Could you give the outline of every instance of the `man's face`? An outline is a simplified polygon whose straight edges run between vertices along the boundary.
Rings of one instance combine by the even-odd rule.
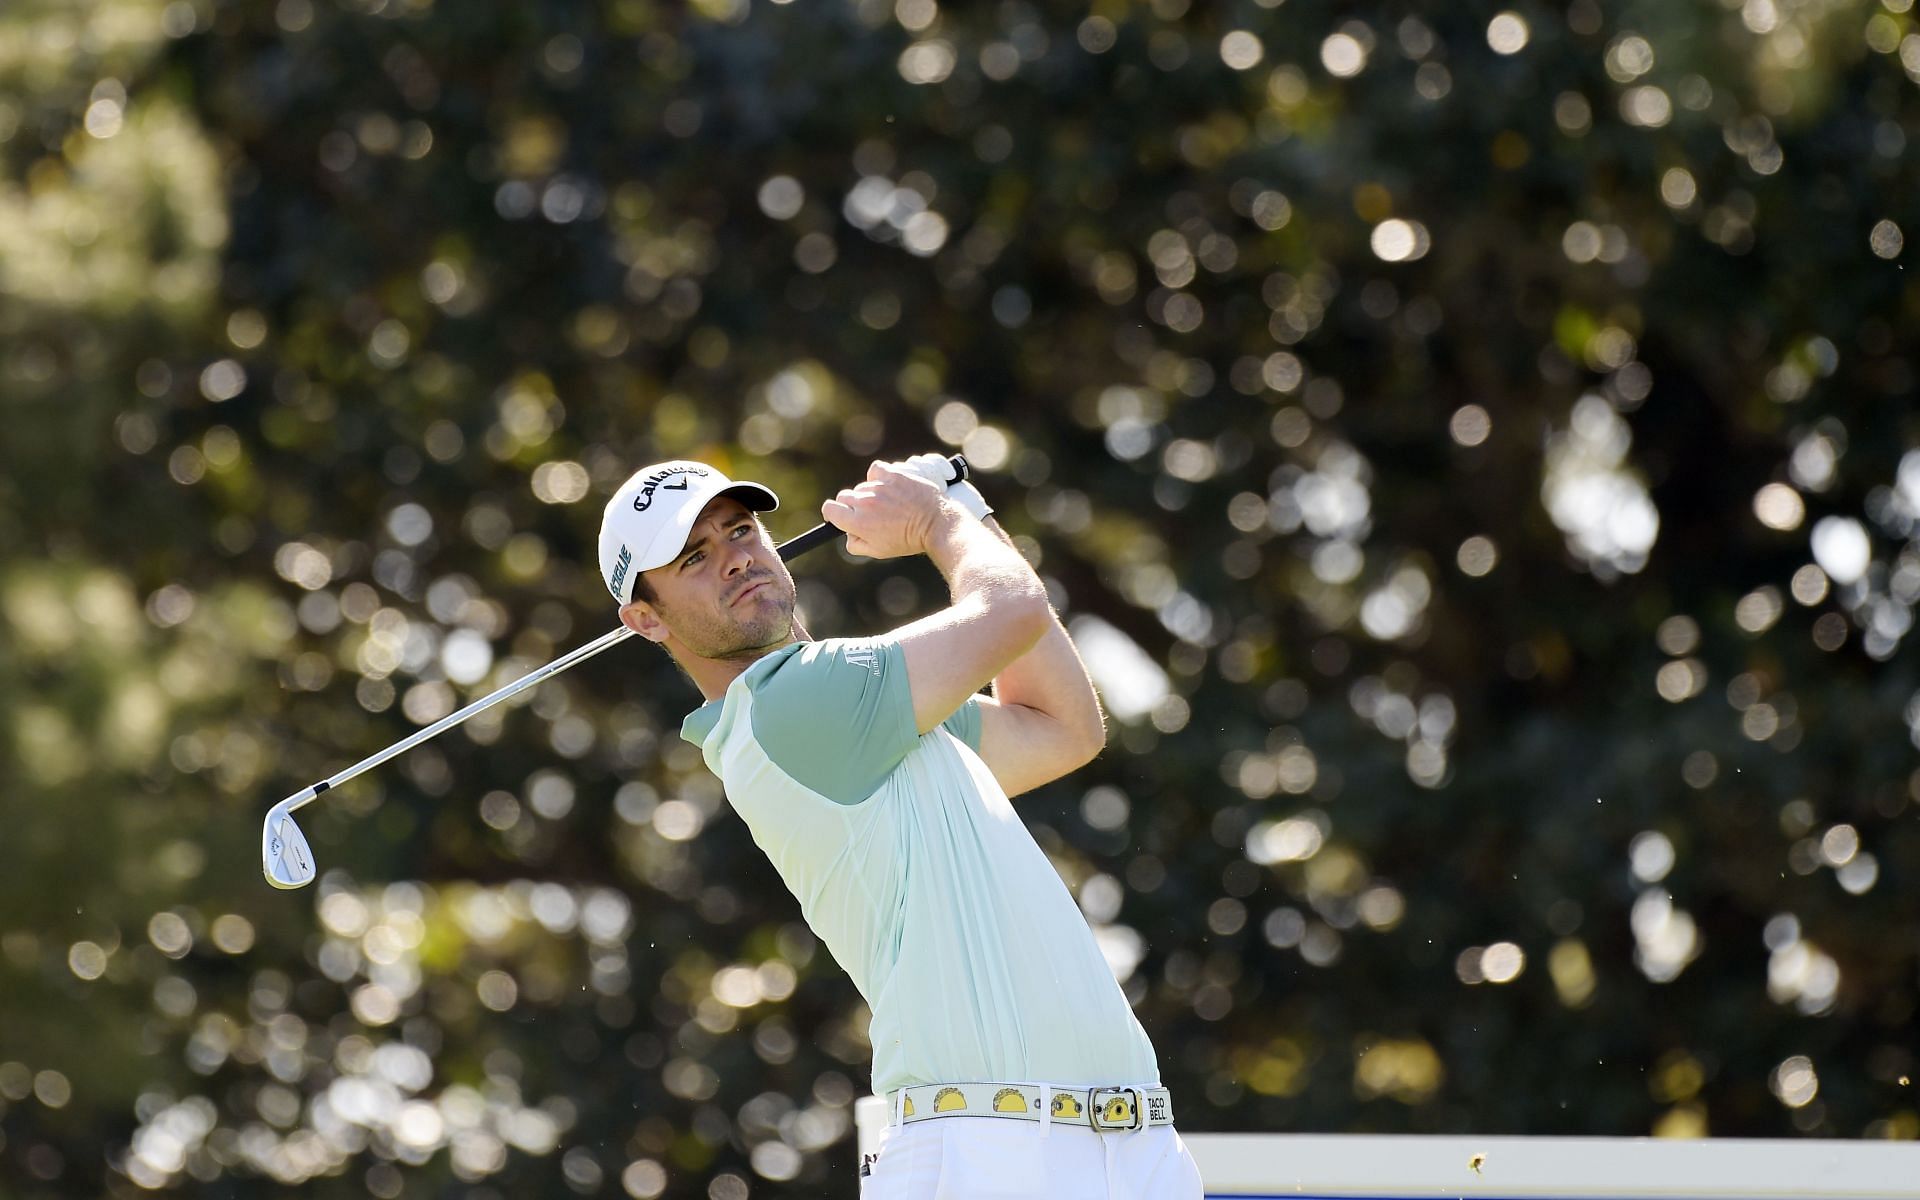
[[[643,573],[655,601],[636,600],[656,619],[639,630],[653,641],[674,642],[686,652],[708,659],[723,659],[780,646],[792,639],[795,589],[791,575],[751,511],[734,498],[720,497],[709,503],[691,529],[687,541],[673,562]]]

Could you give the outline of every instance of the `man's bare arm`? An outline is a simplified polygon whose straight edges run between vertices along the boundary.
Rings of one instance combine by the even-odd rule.
[[[1073,643],[1056,615],[1049,610],[1048,629],[1032,647],[993,678],[991,699],[982,698],[981,756],[1009,796],[1020,794],[1066,774],[1090,761],[1105,745],[1104,719],[1093,685]],[[1010,549],[1013,543],[990,517],[985,522]]]
[[[874,463],[867,482],[823,504],[823,518],[847,531],[850,552],[883,559],[925,553],[949,583],[952,605],[895,632],[906,662],[917,730],[924,733],[937,727],[982,687],[1027,653],[1046,632],[1053,619],[1043,586],[1014,547],[944,496],[941,487],[891,464]]]
[[[1048,603],[1044,585],[997,524],[978,520],[944,497],[941,486],[894,464],[874,463],[867,482],[822,505],[823,517],[847,531],[850,552],[883,559],[925,553],[941,571],[951,594],[951,605],[895,632],[905,655],[917,729],[924,733],[934,729],[991,680],[995,695],[981,698],[981,756],[1009,796],[1029,790],[1073,770],[1095,756],[1105,741],[1102,715],[1083,664]]]

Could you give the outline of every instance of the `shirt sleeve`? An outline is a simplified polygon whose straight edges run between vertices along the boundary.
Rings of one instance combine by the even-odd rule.
[[[942,723],[942,727],[978,754],[980,747],[982,720],[979,696],[975,695],[963,703],[955,713]]]
[[[753,687],[751,717],[754,737],[768,757],[794,780],[840,804],[855,804],[867,798],[916,744],[918,737],[903,648],[888,638],[832,639],[810,644],[780,663]]]

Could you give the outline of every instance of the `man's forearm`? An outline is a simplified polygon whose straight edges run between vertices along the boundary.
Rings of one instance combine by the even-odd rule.
[[[1073,643],[1058,618],[1050,611],[1049,628],[1034,646],[995,677],[992,688],[995,699],[1004,704],[1016,704],[1042,712],[1056,720],[1090,747],[1089,757],[1105,743],[1104,719],[1093,685]],[[1004,530],[990,517],[983,522],[1009,550],[1019,553]]]
[[[948,585],[952,602],[1002,603],[1046,605],[1046,589],[1011,542],[993,526],[987,526],[947,500],[943,517],[935,522],[927,538],[927,556],[941,572]]]

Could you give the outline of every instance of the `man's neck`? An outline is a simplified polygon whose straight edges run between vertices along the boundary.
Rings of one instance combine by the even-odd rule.
[[[796,621],[789,636],[780,642],[747,650],[721,658],[706,658],[673,650],[674,659],[701,692],[704,701],[711,702],[723,696],[732,682],[762,658],[800,642],[813,640]]]

